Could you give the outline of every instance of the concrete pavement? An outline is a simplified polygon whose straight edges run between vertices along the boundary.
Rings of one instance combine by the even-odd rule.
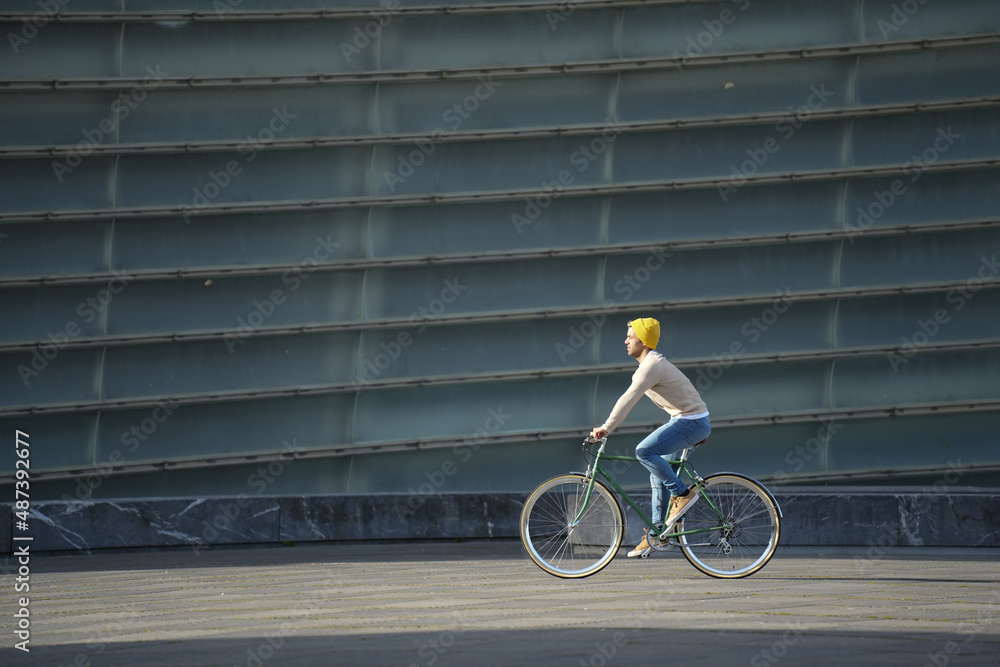
[[[177,549],[112,553],[33,555],[30,560],[30,593],[15,593],[16,573],[3,574],[4,666],[177,666],[346,665],[422,667],[455,665],[576,667],[645,664],[784,665],[997,665],[1000,654],[1000,570],[997,550],[894,548],[848,549],[782,548],[762,571],[747,579],[721,582],[698,573],[679,553],[669,552],[643,560],[627,559],[624,552],[602,572],[584,580],[560,580],[541,571],[523,553],[517,540],[457,542],[328,543],[269,548]],[[15,649],[19,597],[29,596],[30,653]]]

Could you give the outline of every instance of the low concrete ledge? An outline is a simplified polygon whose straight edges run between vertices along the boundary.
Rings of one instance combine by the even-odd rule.
[[[526,494],[514,493],[410,494],[253,497],[221,497],[201,499],[135,499],[80,501],[33,501],[26,532],[17,528],[10,503],[0,507],[0,553],[12,553],[13,535],[32,537],[32,552],[180,546],[198,549],[222,545],[320,541],[465,538],[473,539],[518,537],[518,520]],[[781,544],[791,546],[847,546],[888,547],[899,546],[1000,547],[1000,490],[952,489],[947,493],[927,493],[911,489],[878,490],[862,489],[779,489],[774,494],[783,511]],[[627,542],[638,541],[642,526],[630,509]],[[639,489],[634,497],[648,499],[648,494]]]
[[[204,499],[134,499],[78,501],[37,501],[31,504],[27,531],[16,530],[16,535],[32,537],[31,548],[34,552],[180,546],[198,549],[224,545],[319,541],[509,537],[518,535],[517,525],[524,494],[463,493],[459,494],[395,495],[357,495],[254,497],[216,497]],[[0,553],[12,552],[12,518],[10,505],[0,507],[5,516],[0,534]]]
[[[875,491],[869,489],[779,490],[774,494],[784,513],[782,545],[821,546],[1000,547],[1000,490],[963,488],[938,493],[912,489],[891,489]]]

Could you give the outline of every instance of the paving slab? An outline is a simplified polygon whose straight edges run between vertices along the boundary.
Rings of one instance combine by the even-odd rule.
[[[659,663],[769,666],[774,665],[997,665],[1000,660],[1000,553],[994,549],[888,548],[862,549],[781,548],[766,568],[745,580],[717,580],[697,572],[679,553],[661,553],[647,559],[627,559],[624,550],[604,571],[583,580],[562,580],[544,573],[527,558],[516,539],[454,542],[319,543],[274,547],[42,554],[30,558],[30,592],[15,593],[17,562],[4,563],[1,664],[13,666],[178,666],[346,665],[422,667],[455,665],[587,667]],[[29,596],[30,653],[14,648],[21,596]]]

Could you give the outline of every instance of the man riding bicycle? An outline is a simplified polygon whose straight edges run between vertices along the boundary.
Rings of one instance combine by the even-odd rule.
[[[670,415],[670,419],[640,442],[636,448],[636,457],[650,472],[652,503],[652,519],[657,526],[663,525],[660,534],[670,529],[699,498],[697,488],[691,490],[681,481],[667,459],[707,438],[711,430],[707,406],[689,379],[655,349],[660,337],[660,323],[654,318],[641,318],[629,322],[625,342],[628,354],[639,363],[628,389],[618,400],[604,424],[593,429],[591,436],[598,439],[606,437],[617,428],[644,394]],[[643,556],[660,543],[655,536],[645,535],[639,545],[628,553],[628,557]],[[670,493],[669,514],[663,503],[664,487]]]

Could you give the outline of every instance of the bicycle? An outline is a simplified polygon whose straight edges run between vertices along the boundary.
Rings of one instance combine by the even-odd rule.
[[[584,455],[592,457],[585,473],[572,472],[545,481],[527,497],[520,519],[521,540],[530,558],[545,572],[563,578],[580,578],[596,574],[610,563],[621,547],[626,527],[625,512],[611,488],[630,506],[645,523],[650,544],[658,536],[662,541],[653,550],[665,551],[677,546],[692,565],[705,574],[716,578],[735,579],[752,575],[766,565],[777,549],[782,512],[770,491],[751,477],[734,472],[721,472],[702,478],[687,459],[698,443],[682,451],[678,459],[669,461],[680,474],[685,472],[701,497],[670,530],[662,533],[629,495],[601,465],[602,461],[638,462],[637,457],[604,454],[607,437],[597,440],[587,437],[583,443]]]

